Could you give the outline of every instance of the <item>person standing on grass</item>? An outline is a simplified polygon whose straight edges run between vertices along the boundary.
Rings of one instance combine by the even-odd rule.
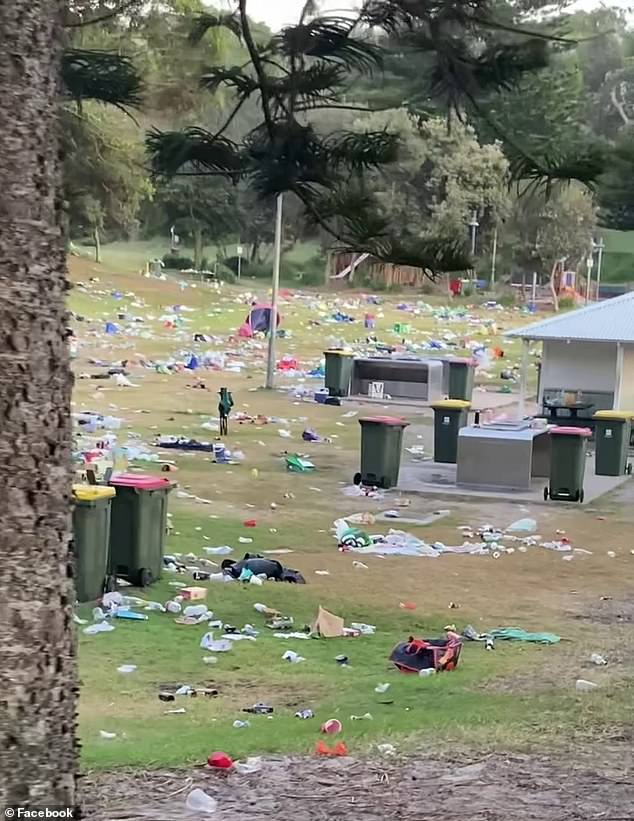
[[[226,387],[222,387],[219,392],[220,398],[218,408],[220,420],[220,435],[224,436],[228,435],[228,420],[230,412],[234,405],[232,394]]]

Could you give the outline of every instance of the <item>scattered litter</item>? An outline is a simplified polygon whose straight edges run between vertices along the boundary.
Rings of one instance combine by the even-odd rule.
[[[321,725],[321,732],[325,734],[331,735],[338,734],[342,731],[343,727],[341,721],[337,719],[329,719]]]
[[[234,729],[245,729],[250,728],[251,725],[249,721],[241,720],[235,720],[232,725]]]
[[[283,654],[282,659],[294,664],[304,662],[306,659],[295,652],[296,651],[288,650]]]
[[[248,757],[245,762],[235,762],[234,769],[238,774],[245,775],[249,775],[257,773],[262,770],[262,757]]]
[[[377,749],[380,754],[388,757],[396,755],[397,750],[395,746],[391,744],[387,743],[377,744]]]
[[[200,645],[201,648],[215,653],[222,652],[227,652],[233,649],[233,642],[226,639],[215,640],[212,632],[208,632],[201,638]]]
[[[374,635],[376,632],[376,626],[363,623],[352,622],[350,626],[354,630],[363,635]]]
[[[593,682],[586,680],[582,679],[578,679],[575,684],[575,688],[577,692],[584,692],[582,693],[590,692],[596,689],[599,685]]]
[[[373,720],[373,716],[368,712],[363,715],[359,716],[355,715],[351,715],[350,718],[353,721],[369,720]]]
[[[532,533],[537,530],[537,523],[534,519],[528,518],[523,518],[512,523],[507,529],[508,532],[521,532]]]
[[[225,752],[214,752],[208,757],[207,762],[209,766],[215,769],[230,770],[234,765],[233,761]]]
[[[385,693],[390,688],[391,684],[389,683],[382,683],[378,685],[374,688],[374,692],[381,694]]]
[[[295,717],[302,720],[306,720],[314,718],[314,712],[310,709],[305,709],[296,712]]]
[[[218,802],[214,799],[206,794],[203,790],[196,788],[189,793],[186,800],[186,809],[192,812],[208,814],[214,814],[217,810],[218,806]]]
[[[487,635],[493,639],[518,641],[545,644],[555,644],[560,642],[561,638],[557,635],[550,633],[545,633],[528,632],[522,629],[516,628],[502,628],[488,631]]]
[[[100,736],[102,739],[111,740],[117,737],[116,733],[109,732],[104,730],[100,730]]]
[[[135,672],[138,669],[136,665],[130,664],[124,664],[117,668],[117,672],[124,674],[127,674]]]
[[[114,631],[115,627],[106,621],[102,621],[93,624],[83,629],[83,633],[87,635],[93,635],[98,633]]]
[[[315,753],[320,756],[340,757],[344,757],[348,755],[348,749],[344,742],[339,742],[332,747],[330,747],[323,741],[318,741],[315,746]]]
[[[601,655],[597,653],[593,653],[590,657],[590,662],[597,666],[604,666],[608,664],[608,661]]]
[[[331,613],[322,607],[320,605],[317,614],[311,626],[311,633],[326,638],[341,637],[344,633],[344,619]]]

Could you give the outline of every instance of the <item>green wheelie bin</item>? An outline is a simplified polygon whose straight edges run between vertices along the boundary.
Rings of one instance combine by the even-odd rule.
[[[458,438],[460,429],[466,426],[468,421],[468,413],[471,406],[470,401],[455,399],[447,399],[435,403],[431,406],[434,411],[434,461],[439,463],[456,464],[457,460]]]
[[[544,489],[544,499],[579,502],[583,504],[584,498],[583,480],[585,472],[587,440],[591,437],[592,431],[588,428],[582,428],[566,426],[557,426],[550,429],[551,441],[551,454],[550,485]]]
[[[399,476],[403,437],[403,432],[409,423],[401,418],[387,417],[366,417],[359,420],[361,427],[361,471],[354,476],[354,483],[379,487],[388,489],[397,485]]]
[[[350,393],[350,388],[354,358],[354,353],[341,350],[330,350],[324,352],[325,360],[325,386],[328,390],[331,397],[347,397]]]
[[[122,577],[136,586],[145,587],[161,578],[167,522],[168,495],[175,485],[168,479],[152,475],[132,474],[119,474],[111,477],[110,484],[116,489],[116,496],[113,502],[110,536],[110,572],[117,577]]]
[[[73,485],[73,537],[74,577],[77,602],[96,601],[108,588],[108,558],[109,550],[112,500],[115,495],[115,489],[110,487],[83,485]]]
[[[448,388],[448,398],[462,400],[471,402],[474,388],[475,370],[475,364],[473,360],[469,358],[463,358],[453,357],[446,360],[448,364],[449,371]]]
[[[618,476],[632,471],[628,462],[628,453],[632,423],[634,412],[611,410],[603,410],[595,413],[593,417],[595,421],[595,474],[605,476]]]

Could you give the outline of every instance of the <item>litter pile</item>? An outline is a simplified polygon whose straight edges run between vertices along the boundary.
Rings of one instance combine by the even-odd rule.
[[[557,540],[544,540],[538,535],[514,535],[518,533],[527,533],[536,529],[536,522],[531,519],[518,520],[503,531],[488,524],[474,530],[466,525],[460,527],[464,540],[462,544],[453,546],[437,541],[430,544],[414,535],[401,530],[390,529],[387,534],[370,535],[366,532],[350,524],[348,520],[343,518],[335,521],[332,528],[339,550],[343,552],[350,551],[371,555],[424,557],[437,558],[444,554],[464,554],[490,557],[498,560],[503,555],[511,555],[517,551],[522,553],[533,547],[540,547],[565,554],[570,560],[576,554],[589,554],[590,551],[573,547],[568,538],[563,535]]]

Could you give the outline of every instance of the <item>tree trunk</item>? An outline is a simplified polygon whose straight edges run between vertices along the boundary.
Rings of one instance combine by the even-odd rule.
[[[193,229],[194,247],[194,268],[199,272],[202,268],[203,250],[202,231],[199,225],[195,224]]]
[[[0,4],[0,178],[0,524],[0,806],[75,805],[76,744],[74,735],[76,674],[74,632],[71,609],[74,599],[70,545],[70,376],[68,351],[64,336],[66,283],[57,115],[63,0],[3,0]]]
[[[95,257],[95,261],[97,264],[101,264],[101,251],[100,236],[98,227],[95,227],[94,230]]]

